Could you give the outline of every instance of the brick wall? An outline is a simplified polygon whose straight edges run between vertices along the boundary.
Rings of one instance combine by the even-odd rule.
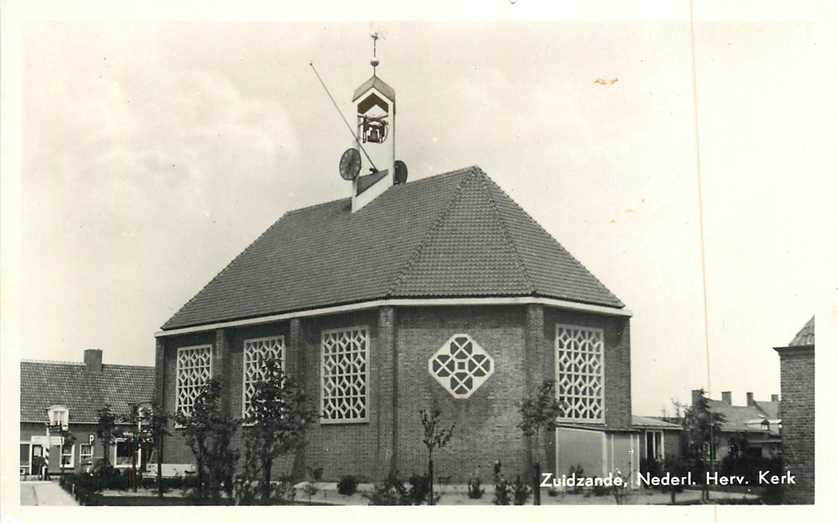
[[[483,481],[490,481],[493,461],[500,459],[508,476],[525,473],[534,451],[546,471],[554,461],[553,438],[549,438],[538,448],[531,449],[518,428],[518,403],[547,379],[554,379],[554,350],[555,324],[563,323],[603,328],[605,333],[605,364],[606,428],[628,429],[631,417],[629,336],[627,319],[545,309],[538,305],[521,306],[384,308],[334,316],[297,319],[273,324],[174,337],[158,341],[158,362],[163,362],[164,372],[158,372],[158,389],[163,393],[165,410],[174,412],[176,359],[177,347],[205,344],[213,345],[213,372],[226,382],[228,412],[238,418],[242,412],[242,354],[244,339],[284,334],[286,338],[286,371],[303,386],[312,409],[320,415],[321,333],[326,329],[367,326],[370,334],[369,389],[369,422],[326,425],[317,421],[308,429],[306,446],[302,452],[275,465],[274,475],[292,472],[298,477],[308,468],[324,467],[324,479],[335,480],[347,473],[380,480],[394,467],[406,476],[425,471],[427,457],[418,410],[440,406],[445,424],[456,423],[455,434],[449,445],[435,456],[437,476],[452,476],[452,481],[465,481],[479,466]],[[496,372],[468,399],[456,399],[428,373],[428,360],[452,335],[467,333],[492,356]],[[165,440],[164,463],[193,463],[193,455],[175,429],[175,435]],[[240,431],[233,443],[242,448]]]
[[[382,397],[376,393],[381,375],[381,365],[387,365],[387,359],[383,357],[379,339],[377,311],[365,311],[356,313],[325,317],[301,319],[301,364],[305,369],[305,390],[314,410],[320,414],[321,364],[321,334],[323,330],[352,327],[365,326],[369,329],[370,342],[368,423],[324,424],[316,421],[307,432],[307,444],[304,451],[304,467],[309,468],[323,468],[324,479],[337,480],[340,476],[348,474],[361,475],[371,479],[376,478],[383,451],[379,437],[379,428]]]
[[[604,400],[605,410],[605,428],[613,430],[631,430],[631,371],[630,348],[630,326],[628,318],[599,315],[554,309],[545,309],[544,318],[544,335],[543,339],[544,363],[543,379],[555,379],[555,340],[557,323],[604,329],[605,359],[605,381]],[[550,438],[544,443],[545,463],[555,464],[555,440]],[[553,471],[561,474],[567,471]]]
[[[156,359],[164,361],[164,371],[162,375],[158,372],[155,386],[158,394],[162,394],[162,401],[159,395],[158,400],[163,406],[164,411],[170,414],[175,413],[177,349],[183,347],[208,344],[214,347],[216,341],[215,330],[210,332],[186,335],[157,340],[158,354]],[[185,443],[180,431],[174,428],[174,419],[170,424],[172,435],[164,439],[163,462],[169,464],[183,464],[194,463],[194,458],[192,452]],[[213,367],[215,367],[217,362],[213,361]],[[163,353],[162,358],[159,352]]]
[[[520,430],[516,428],[519,418],[516,405],[525,395],[524,327],[525,312],[523,307],[433,307],[397,309],[397,337],[399,359],[398,392],[398,469],[404,475],[425,472],[428,452],[422,442],[422,427],[418,412],[436,405],[443,411],[443,425],[456,423],[454,435],[448,446],[435,454],[435,476],[452,476],[452,482],[465,482],[478,466],[484,481],[491,479],[492,463],[497,459],[501,460],[506,475],[522,473],[526,462],[526,448]],[[468,334],[493,357],[495,368],[494,374],[467,399],[456,399],[428,373],[428,360],[453,334]]]
[[[797,485],[789,486],[785,489],[785,502],[790,503],[814,504],[815,458],[815,408],[814,385],[815,380],[814,347],[792,347],[779,350],[781,363],[781,395],[780,416],[782,420],[782,430],[783,452],[786,468],[796,477]]]

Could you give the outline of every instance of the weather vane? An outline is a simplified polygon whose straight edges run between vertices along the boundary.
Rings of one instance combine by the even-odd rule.
[[[376,68],[380,63],[376,56],[377,45],[377,41],[379,37],[378,32],[374,32],[370,34],[370,36],[373,42],[373,56],[370,63],[373,68],[373,75],[375,76],[376,72]]]

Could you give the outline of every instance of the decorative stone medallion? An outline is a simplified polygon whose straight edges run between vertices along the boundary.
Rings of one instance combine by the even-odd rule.
[[[471,396],[494,372],[494,362],[490,355],[474,340],[467,334],[455,334],[437,351],[430,358],[428,364],[429,373],[454,397],[458,399],[465,399]]]

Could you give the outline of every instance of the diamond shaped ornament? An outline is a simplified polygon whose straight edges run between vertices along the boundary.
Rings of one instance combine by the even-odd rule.
[[[465,399],[469,397],[494,373],[494,363],[492,357],[472,338],[467,334],[455,334],[428,359],[428,373],[456,399]]]

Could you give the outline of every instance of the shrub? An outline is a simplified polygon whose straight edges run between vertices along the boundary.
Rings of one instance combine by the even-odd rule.
[[[511,491],[512,489],[509,483],[500,473],[495,476],[495,486],[493,503],[496,505],[511,505]]]
[[[296,495],[296,491],[291,477],[286,475],[281,477],[277,480],[271,482],[268,490],[269,494],[267,498],[263,497],[264,490],[257,481],[240,477],[235,484],[234,493],[236,504],[241,505],[286,505],[294,502]]]
[[[516,476],[516,480],[512,485],[513,496],[515,505],[525,505],[532,492],[531,487],[521,480],[520,476]]]
[[[100,489],[100,482],[95,476],[88,474],[74,474],[72,475],[64,475],[60,477],[59,484],[64,490],[73,495],[79,504],[91,506],[99,504],[99,497],[98,492]]]
[[[556,487],[552,486],[548,489],[548,492],[547,492],[550,497],[556,497],[558,496],[560,492],[559,491]]]
[[[362,495],[368,499],[369,505],[412,505],[408,491],[403,482],[399,477],[397,472],[392,472],[383,482],[374,484],[373,492],[369,494],[366,493]]]
[[[481,486],[481,482],[478,476],[474,476],[469,479],[467,484],[468,490],[468,497],[472,499],[480,499],[483,495],[485,491]]]
[[[315,468],[309,466],[307,469],[309,476],[312,480],[316,482],[321,482],[324,470],[323,467],[319,467]]]
[[[581,465],[577,464],[569,467],[568,477],[574,476],[578,478],[584,478],[584,469]],[[582,490],[582,486],[577,483],[573,487],[573,494],[579,494]]]
[[[319,492],[318,488],[314,482],[305,482],[302,488],[304,493],[308,498],[309,503],[311,503],[311,498]]]
[[[639,472],[644,475],[648,474],[654,477],[660,476],[662,471],[662,463],[654,458],[641,458],[639,465]]]
[[[414,473],[408,480],[410,486],[409,488],[408,495],[412,504],[416,505],[420,505],[428,501],[428,497],[431,490],[431,479],[426,475],[419,475]],[[434,503],[438,500],[440,496],[434,496]]]
[[[623,505],[628,495],[628,488],[621,486],[617,486],[616,483],[611,487],[611,491],[617,505]],[[619,469],[616,470],[615,478],[619,478],[623,480],[622,483],[624,485],[628,484],[628,479],[623,475]]]
[[[346,496],[350,496],[357,492],[358,480],[355,476],[351,475],[346,475],[341,477],[337,484],[337,492],[342,495]]]
[[[595,480],[593,485],[592,490],[593,495],[598,497],[605,496],[609,494],[609,487],[597,482],[596,479],[598,477],[594,476]]]

